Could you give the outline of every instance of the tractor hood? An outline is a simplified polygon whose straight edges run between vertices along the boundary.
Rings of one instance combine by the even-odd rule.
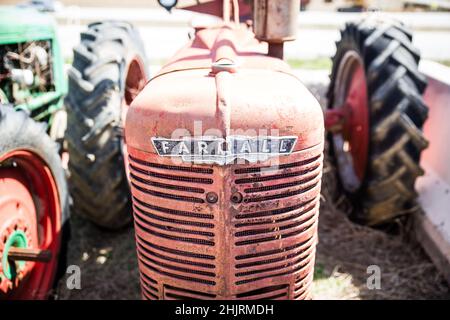
[[[292,147],[292,152],[320,144],[323,140],[324,128],[322,111],[317,101],[299,80],[291,74],[288,66],[281,60],[266,56],[267,47],[256,40],[247,28],[223,26],[212,29],[201,29],[197,30],[195,39],[178,53],[146,86],[133,102],[128,112],[126,122],[126,141],[129,146],[142,151],[161,154],[154,139],[177,139],[181,137],[218,137],[228,140],[228,137],[274,137],[295,138],[293,145],[287,140],[280,140],[277,148]]]

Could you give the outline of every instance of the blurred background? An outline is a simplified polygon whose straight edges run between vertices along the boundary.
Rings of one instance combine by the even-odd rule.
[[[414,43],[420,50],[423,58],[450,65],[450,0],[303,0],[298,25],[299,26],[297,40],[286,44],[286,59],[294,66],[302,66],[306,64],[317,68],[330,67],[331,63],[327,58],[333,56],[335,49],[335,43],[339,38],[339,30],[346,21],[358,19],[369,11],[382,12],[403,22],[414,31]],[[138,26],[145,43],[148,57],[151,65],[159,65],[179,48],[187,38],[191,24],[202,23],[210,17],[176,9],[170,14],[158,5],[157,0],[126,0],[126,6],[122,0],[63,0],[59,1],[45,0],[0,0],[0,5],[15,5],[36,7],[49,12],[57,19],[64,57],[68,63],[71,59],[73,46],[79,42],[79,33],[87,23],[97,20],[112,19],[124,19]],[[184,0],[183,3],[195,3],[195,0]]]

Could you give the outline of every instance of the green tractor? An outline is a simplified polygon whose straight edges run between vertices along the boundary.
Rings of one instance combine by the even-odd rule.
[[[68,230],[69,205],[66,179],[60,155],[65,126],[65,114],[63,110],[63,99],[67,91],[67,84],[63,70],[63,62],[53,19],[46,15],[30,10],[7,8],[0,10],[0,299],[48,299],[61,266]]]

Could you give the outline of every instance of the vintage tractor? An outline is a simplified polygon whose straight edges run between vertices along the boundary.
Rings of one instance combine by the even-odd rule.
[[[63,63],[53,22],[49,17],[30,10],[0,9],[0,260],[0,299],[43,299],[48,297],[58,271],[58,265],[64,257],[64,245],[68,229],[68,191],[59,153],[60,146],[55,141],[63,139],[64,123],[63,100],[67,87],[63,72]]]
[[[283,59],[283,42],[295,39],[299,0],[219,1],[202,1],[184,9],[213,14],[224,19],[215,26],[195,26],[195,36],[146,85],[145,55],[133,28],[126,23],[110,22],[92,24],[81,37],[81,45],[75,49],[74,65],[70,73],[69,114],[69,148],[75,206],[104,227],[119,227],[128,222],[133,212],[143,298],[149,299],[310,299],[316,246],[323,154],[326,127],[343,187],[361,207],[356,218],[368,224],[380,224],[408,211],[414,204],[414,180],[422,172],[418,164],[421,151],[427,145],[420,130],[428,112],[421,96],[425,86],[424,78],[417,70],[419,54],[411,44],[411,35],[401,24],[368,20],[347,25],[337,46],[328,97],[329,107],[325,115],[316,99],[294,75]],[[240,23],[240,16],[247,16],[253,11],[253,22]],[[161,1],[169,11],[178,1]]]

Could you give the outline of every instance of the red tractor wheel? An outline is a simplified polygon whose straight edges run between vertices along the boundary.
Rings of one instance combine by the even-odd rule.
[[[357,204],[354,214],[355,219],[370,225],[374,225],[387,222],[400,215],[411,211],[415,204],[416,193],[414,189],[415,179],[423,173],[419,165],[421,152],[428,145],[421,130],[428,111],[421,96],[426,86],[426,78],[418,72],[419,53],[412,45],[412,35],[399,23],[387,23],[369,19],[358,23],[349,23],[341,33],[341,39],[337,44],[337,50],[334,58],[328,97],[329,108],[327,116],[330,135],[331,149],[336,161],[340,179],[343,188]]]
[[[51,292],[57,273],[61,249],[64,248],[63,225],[68,218],[67,201],[67,188],[56,145],[45,132],[45,125],[37,123],[27,116],[24,112],[16,111],[8,107],[0,107],[0,114],[0,173],[0,298],[15,299],[46,299]],[[34,254],[45,252],[50,254],[50,258],[45,262],[35,258],[12,259],[11,253],[17,248],[33,250]]]
[[[145,52],[138,32],[127,22],[107,21],[90,24],[87,31],[81,33],[81,42],[74,50],[73,65],[69,72],[69,92],[65,102],[68,116],[68,128],[66,133],[69,155],[69,185],[74,205],[74,211],[88,218],[99,226],[111,229],[117,229],[130,223],[132,219],[130,212],[131,203],[126,164],[127,159],[126,144],[123,138],[123,129],[127,109],[133,99],[145,85],[148,79]]]

